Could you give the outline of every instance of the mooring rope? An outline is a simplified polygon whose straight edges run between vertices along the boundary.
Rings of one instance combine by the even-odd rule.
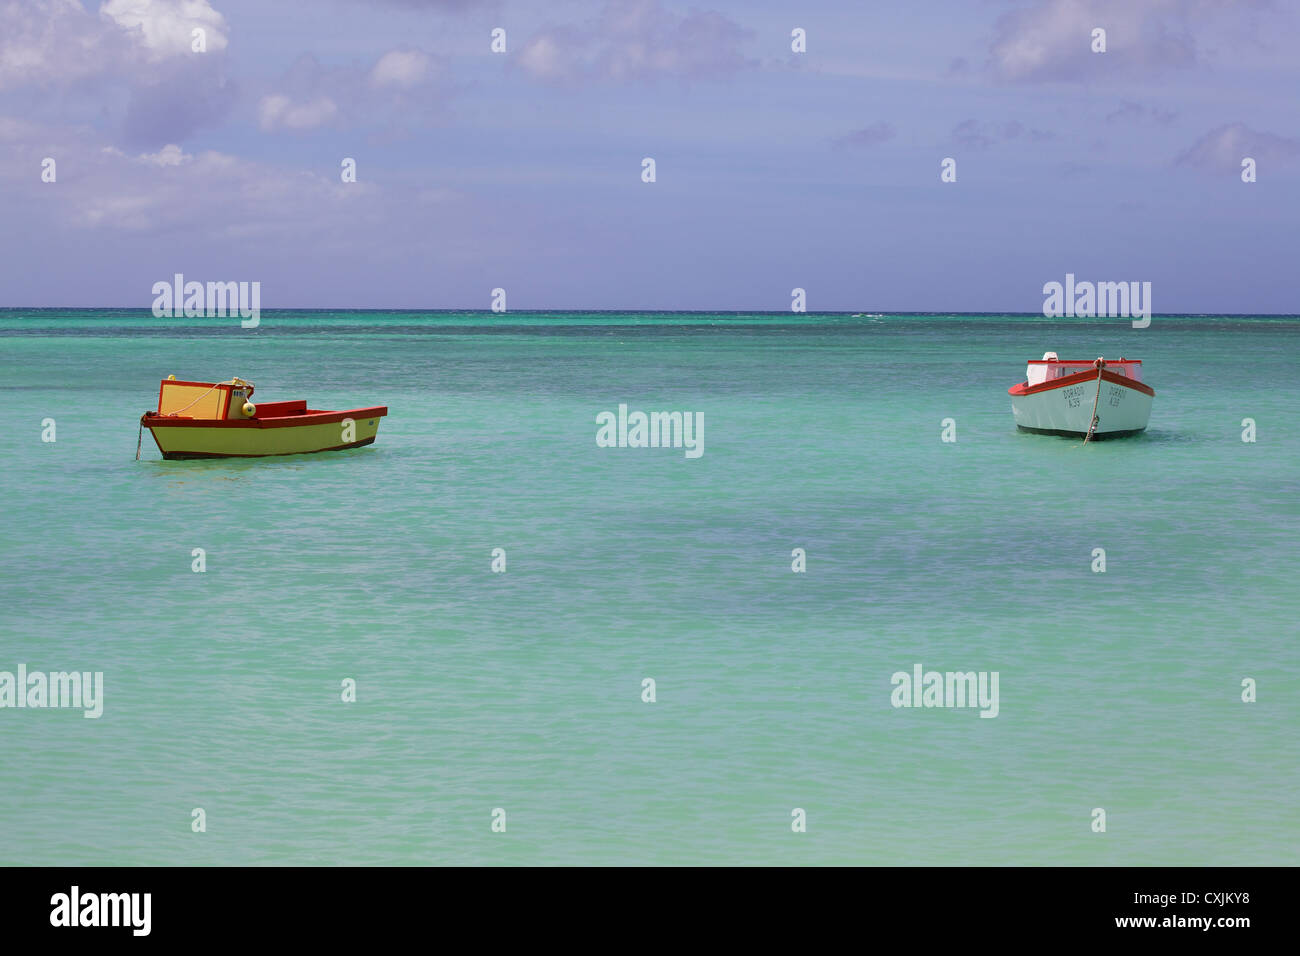
[[[1102,372],[1105,366],[1104,358],[1100,357],[1093,363],[1098,372],[1097,381],[1097,387],[1092,414],[1092,419],[1087,433],[1084,440],[1084,445],[1090,440],[1099,422],[1097,412],[1101,387],[1103,381]]]
[[[146,411],[141,415],[137,443],[137,450],[135,460],[139,461],[141,455],[142,433],[144,425],[144,421],[151,413],[150,411]]]

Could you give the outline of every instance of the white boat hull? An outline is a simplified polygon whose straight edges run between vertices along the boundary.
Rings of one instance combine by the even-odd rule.
[[[1021,384],[1010,389],[1013,415],[1019,430],[1071,437],[1086,437],[1091,426],[1095,401],[1098,422],[1092,439],[1122,437],[1137,434],[1147,427],[1155,392],[1143,384],[1108,371],[1090,369],[1078,374],[1032,386]],[[1098,374],[1102,379],[1098,394]]]

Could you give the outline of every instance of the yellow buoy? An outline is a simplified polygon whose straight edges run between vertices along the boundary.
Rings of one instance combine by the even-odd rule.
[[[256,406],[250,402],[245,402],[241,409],[242,413],[247,417],[252,418],[256,413]]]
[[[177,377],[173,374],[169,374],[168,379],[170,381],[175,381]]]

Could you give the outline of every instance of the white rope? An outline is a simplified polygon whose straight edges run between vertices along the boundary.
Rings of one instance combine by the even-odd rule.
[[[1097,382],[1097,389],[1092,412],[1092,418],[1086,437],[1085,435],[1084,445],[1090,440],[1099,422],[1097,412],[1101,387],[1103,381],[1102,372],[1105,366],[1105,362],[1103,358],[1098,358],[1094,364],[1098,371]]]

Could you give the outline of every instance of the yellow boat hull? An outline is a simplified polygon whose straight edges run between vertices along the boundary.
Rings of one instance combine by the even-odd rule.
[[[313,453],[362,447],[375,442],[381,415],[372,415],[345,421],[333,421],[317,423],[285,424],[275,420],[268,424],[254,421],[199,423],[181,420],[173,422],[155,419],[144,421],[165,460],[238,457],[259,457]]]

